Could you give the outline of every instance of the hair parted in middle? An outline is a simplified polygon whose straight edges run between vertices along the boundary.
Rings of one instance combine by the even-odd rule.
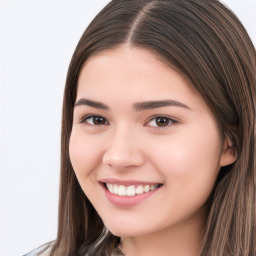
[[[201,256],[225,256],[238,255],[249,256],[256,255],[255,232],[255,204],[254,149],[256,60],[254,47],[246,31],[236,16],[219,1],[211,0],[113,0],[95,17],[82,36],[72,57],[67,77],[63,105],[62,134],[61,170],[58,237],[50,254],[55,256],[72,255],[110,255],[120,240],[105,229],[103,222],[81,189],[74,172],[69,157],[69,140],[72,128],[73,112],[76,96],[78,79],[81,68],[88,59],[98,53],[123,45],[130,47],[138,47],[149,50],[158,58],[184,76],[196,89],[202,96],[216,118],[220,131],[232,141],[233,152],[238,156],[235,163],[221,169],[213,191],[207,203],[208,207],[208,217],[206,221],[205,233],[201,252]]]

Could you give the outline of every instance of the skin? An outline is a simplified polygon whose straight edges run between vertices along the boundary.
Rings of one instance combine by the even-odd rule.
[[[122,247],[126,256],[155,255],[166,255],[192,256],[198,254],[199,244],[202,237],[205,215],[205,203],[213,188],[217,176],[221,167],[232,163],[235,159],[232,153],[229,140],[223,137],[212,113],[201,96],[188,82],[185,78],[161,61],[153,53],[144,49],[123,45],[116,48],[99,53],[87,60],[80,72],[78,83],[77,102],[84,98],[104,104],[109,109],[101,109],[83,104],[75,106],[72,132],[70,139],[70,159],[79,182],[84,192],[94,206],[106,226],[113,234],[122,237]],[[153,195],[135,206],[123,207],[117,206],[108,201],[100,182],[107,178],[122,180],[133,180],[164,184]],[[187,106],[168,106],[139,110],[134,109],[134,104],[143,102],[160,100],[172,100],[177,101]],[[165,116],[167,121],[160,128],[155,116]],[[95,123],[95,119],[86,117],[92,115],[104,117],[103,124]]]

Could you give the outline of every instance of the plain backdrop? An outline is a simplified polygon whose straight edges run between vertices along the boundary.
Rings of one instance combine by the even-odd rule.
[[[20,256],[41,245],[56,238],[60,152],[60,133],[62,98],[66,74],[71,56],[82,33],[91,20],[108,1],[104,0],[63,1],[51,0],[32,0],[28,1],[20,0],[0,0],[0,155],[0,256]],[[256,28],[255,24],[256,0],[223,0],[227,5],[237,14],[248,31],[256,46]]]

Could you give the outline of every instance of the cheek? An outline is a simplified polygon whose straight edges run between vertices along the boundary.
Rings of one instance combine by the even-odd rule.
[[[155,167],[164,177],[166,181],[166,186],[173,191],[172,195],[175,195],[176,199],[180,198],[180,202],[185,200],[189,203],[202,204],[208,197],[213,187],[220,168],[219,163],[220,159],[221,141],[218,133],[215,127],[204,130],[204,129],[194,126],[196,127],[189,127],[187,131],[183,130],[179,135],[178,131],[175,135],[168,138],[162,138],[157,142],[153,143],[148,147],[151,152],[154,150],[152,159],[154,159],[153,163]],[[156,143],[160,143],[157,146]],[[199,200],[195,200],[196,197]]]
[[[163,137],[156,140],[148,147],[150,152],[155,152],[151,155],[155,155],[154,159],[156,165],[160,165],[159,169],[162,170],[166,169],[166,166],[175,175],[179,175],[183,173],[197,172],[209,170],[215,170],[219,165],[221,149],[221,140],[218,131],[214,126],[208,126],[207,130],[194,124],[194,126],[190,126],[173,134],[168,137]]]
[[[216,133],[211,133],[212,137],[205,134],[194,131],[194,136],[190,136],[191,134],[182,133],[181,138],[177,133],[176,139],[162,140],[161,146],[161,150],[154,150],[154,163],[155,168],[164,178],[167,198],[163,200],[170,202],[168,208],[175,218],[180,219],[186,219],[198,212],[203,206],[209,197],[215,183],[219,170],[219,155],[215,152],[218,152],[220,148],[218,141],[218,137]]]
[[[97,203],[101,199],[94,193],[94,189],[96,182],[95,176],[98,173],[95,171],[101,160],[101,150],[99,145],[101,145],[99,141],[95,141],[95,137],[94,139],[93,136],[86,136],[81,132],[74,130],[71,134],[69,146],[69,153],[72,166],[79,183],[83,191],[89,200],[93,203]]]
[[[91,142],[92,138],[86,136],[81,133],[74,130],[71,134],[69,146],[69,152],[71,163],[78,179],[80,183],[80,181],[90,175],[91,172],[95,167],[100,158],[100,150],[97,142],[93,141],[94,143]]]

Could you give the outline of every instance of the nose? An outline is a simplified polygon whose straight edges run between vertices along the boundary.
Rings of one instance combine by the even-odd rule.
[[[114,136],[111,137],[111,141],[109,141],[107,148],[103,156],[103,163],[115,169],[123,169],[129,167],[138,167],[144,165],[145,159],[143,153],[143,148],[139,140],[135,134],[130,131],[128,131],[127,127],[122,128],[120,130],[115,132]]]

